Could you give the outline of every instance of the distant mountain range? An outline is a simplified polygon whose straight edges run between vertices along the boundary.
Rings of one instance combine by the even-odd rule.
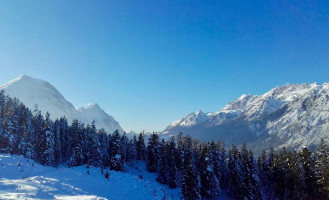
[[[320,84],[315,83],[311,84],[291,84],[280,87],[277,87],[262,95],[243,95],[234,101],[228,104],[222,109],[214,113],[206,113],[199,111],[190,114],[185,117],[175,121],[160,134],[164,137],[168,137],[172,135],[176,135],[180,132],[190,135],[203,141],[218,140],[222,140],[228,145],[234,143],[238,145],[245,143],[256,152],[270,147],[279,148],[285,146],[289,149],[298,149],[304,146],[314,147],[319,144],[321,138],[328,142],[329,138],[329,83]],[[117,129],[122,133],[124,132],[119,124],[113,117],[109,115],[96,103],[85,106],[76,109],[70,102],[68,102],[58,90],[48,82],[30,77],[25,75],[21,75],[0,87],[0,90],[4,90],[7,95],[17,98],[28,107],[33,110],[36,103],[42,114],[49,112],[52,119],[59,118],[65,116],[70,124],[75,118],[86,124],[90,124],[94,120],[97,128],[104,128],[108,133],[112,133]],[[137,133],[129,131],[129,137]]]
[[[95,121],[95,124],[98,129],[103,128],[109,133],[113,133],[117,129],[123,134],[123,130],[117,121],[111,116],[107,114],[104,110],[102,110],[98,104],[89,104],[85,107],[82,107],[77,109],[68,101],[64,97],[56,88],[49,83],[45,81],[37,79],[24,75],[21,75],[16,78],[1,86],[0,85],[0,90],[4,90],[6,95],[17,98],[24,104],[33,111],[36,104],[38,105],[38,109],[42,112],[43,116],[47,112],[49,112],[52,119],[59,118],[65,116],[70,124],[74,119],[77,119],[83,123],[87,124],[91,124],[92,121]]]
[[[284,146],[291,149],[297,149],[306,146],[313,147],[319,144],[321,138],[328,142],[329,136],[329,83],[320,84],[314,83],[312,84],[291,84],[275,88],[271,90],[263,95],[244,95],[227,105],[222,109],[215,113],[205,113],[199,110],[184,117],[174,122],[165,129],[161,134],[164,136],[176,135],[180,132],[190,135],[204,141],[221,139],[229,145],[233,143],[238,144],[247,143],[250,148],[257,152],[264,149],[269,149],[270,147],[279,148]]]

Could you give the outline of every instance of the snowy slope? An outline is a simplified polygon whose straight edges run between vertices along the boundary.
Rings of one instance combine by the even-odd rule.
[[[103,128],[110,133],[112,133],[117,129],[123,133],[122,129],[118,123],[110,116],[106,113],[98,106],[89,106],[85,108],[81,108],[77,110],[71,103],[67,101],[59,91],[49,83],[45,81],[37,79],[25,75],[21,75],[9,82],[1,86],[0,85],[0,90],[4,90],[6,94],[12,97],[16,97],[29,108],[33,110],[36,104],[38,105],[38,109],[44,114],[48,111],[52,119],[59,118],[65,116],[70,124],[75,118],[86,124],[90,124],[95,119],[97,129],[98,128]]]
[[[168,186],[162,185],[154,181],[152,174],[140,170],[134,174],[111,171],[109,180],[106,180],[98,168],[89,168],[90,174],[87,174],[87,170],[85,166],[69,168],[63,167],[55,168],[43,166],[36,163],[21,156],[13,156],[6,154],[0,154],[0,199],[48,199],[93,200],[104,200],[108,199],[115,200],[134,199],[138,200],[167,199],[179,199],[180,195],[179,189],[171,190]],[[139,175],[143,176],[142,180]]]
[[[292,148],[299,148],[304,145],[311,146],[318,145],[320,138],[329,139],[328,123],[329,117],[329,105],[328,101],[329,95],[329,83],[320,84],[314,83],[312,84],[291,84],[280,87],[277,87],[262,95],[244,95],[227,105],[216,113],[207,113],[206,115],[199,111],[190,114],[186,117],[174,122],[162,132],[166,135],[175,135],[181,131],[189,134],[202,140],[213,140],[220,139],[229,144],[233,143],[240,144],[245,142],[258,149],[267,148],[271,146],[278,147],[286,146]]]

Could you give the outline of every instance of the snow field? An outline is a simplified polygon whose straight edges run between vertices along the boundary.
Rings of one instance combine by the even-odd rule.
[[[146,171],[143,163],[137,163],[135,167],[127,167],[127,173],[111,171],[109,180],[105,179],[99,168],[89,167],[89,176],[87,173],[87,168],[83,166],[68,168],[64,165],[57,168],[43,166],[21,156],[16,156],[5,154],[0,154],[0,199],[55,199],[62,200],[66,199],[79,200],[106,200],[141,199],[145,200],[158,199],[179,199],[180,195],[180,189],[171,190],[168,186],[159,184],[155,180],[155,174],[151,174]]]

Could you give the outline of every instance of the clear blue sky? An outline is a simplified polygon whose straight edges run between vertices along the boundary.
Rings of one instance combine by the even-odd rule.
[[[206,112],[215,112],[244,93],[261,94],[274,87],[290,83],[320,82],[329,82],[329,1],[288,1],[284,0],[254,1],[237,1],[227,0],[209,1],[205,0],[153,1],[138,0],[70,1],[23,1],[9,0],[0,2],[0,83],[7,82],[21,73],[49,81],[71,102],[77,107],[95,101],[110,114],[114,116],[125,130],[135,130],[160,131],[173,121],[193,111],[200,109]]]

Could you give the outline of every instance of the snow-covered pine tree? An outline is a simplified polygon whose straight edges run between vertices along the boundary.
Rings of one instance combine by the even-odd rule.
[[[261,191],[262,191],[260,182],[258,170],[252,152],[247,150],[247,146],[244,143],[241,149],[241,154],[243,174],[243,183],[244,181],[243,187],[244,185],[243,192],[242,190],[245,199],[253,200],[254,199],[261,199],[262,197]]]
[[[220,188],[218,180],[216,175],[214,172],[214,170],[209,148],[210,148],[210,144],[203,144],[201,148],[200,170],[201,188],[200,187],[201,196],[206,199],[215,199],[219,197],[220,193]]]
[[[288,190],[287,192],[288,185],[288,181],[287,183],[288,177],[288,154],[285,147],[283,147],[279,154],[280,155],[274,155],[273,166],[273,172],[274,190],[275,196],[280,199],[287,199]]]
[[[69,161],[69,166],[79,166],[83,164],[85,159],[84,158],[83,152],[82,151],[82,147],[81,149],[80,145],[78,145],[74,147],[73,150],[72,154]]]
[[[263,199],[263,195],[262,193],[263,189],[261,183],[260,175],[259,174],[259,170],[257,166],[256,161],[254,157],[253,152],[249,150],[249,159],[248,163],[249,173],[249,187],[251,192],[249,192],[252,200],[255,199]]]
[[[60,138],[62,162],[65,162],[69,160],[70,158],[71,153],[70,150],[72,149],[70,149],[72,141],[72,138],[70,134],[69,133],[69,126],[66,118],[65,117],[61,117],[59,121],[59,134]]]
[[[109,154],[109,139],[106,132],[103,128],[102,128],[98,130],[98,134],[101,147],[102,160],[104,167],[108,166]]]
[[[200,179],[195,165],[193,152],[192,145],[192,141],[191,137],[185,135],[183,145],[184,152],[183,169],[183,175],[182,184],[181,188],[182,194],[185,200],[199,200],[201,199],[200,188]]]
[[[321,199],[329,199],[329,154],[329,150],[328,146],[325,142],[324,139],[321,139],[318,149],[316,153],[317,154],[317,158],[315,167],[316,173],[316,177],[319,189],[319,193],[321,194]]]
[[[183,141],[184,137],[182,132],[180,132],[177,137],[177,151],[175,160],[176,164],[177,172],[177,176],[176,180],[177,182],[177,186],[179,186],[179,188],[182,184],[183,174],[183,166],[184,152],[184,148]]]
[[[262,182],[261,183],[263,188],[266,190],[268,189],[270,180],[269,178],[270,170],[268,163],[266,154],[265,149],[258,158],[257,163],[259,171],[259,174]]]
[[[304,199],[305,195],[304,192],[305,184],[304,171],[301,164],[300,160],[299,155],[296,151],[293,151],[288,153],[288,180],[287,179],[288,185],[288,193],[287,195],[289,199]]]
[[[315,169],[315,164],[316,158],[313,152],[310,151],[307,147],[303,147],[303,148],[300,153],[300,160],[304,173],[305,185],[303,189],[304,192],[305,190],[305,198],[308,199],[320,199],[319,193],[318,190],[319,190],[317,182]]]
[[[62,150],[60,138],[61,137],[60,128],[60,121],[57,119],[56,119],[53,125],[54,139],[54,158],[54,165],[57,166],[61,163],[63,159],[62,158]]]
[[[3,90],[0,90],[0,151],[1,153],[2,146],[3,130],[4,113],[5,99],[5,95]]]
[[[20,131],[20,121],[23,121],[22,110],[23,107],[25,107],[22,103],[21,104],[17,98],[14,98],[13,101],[13,108],[14,112],[12,116],[11,117],[13,125],[13,127],[12,134],[13,138],[10,145],[11,147],[11,153],[16,154],[20,153],[19,152],[18,146],[20,142],[22,134],[21,136]]]
[[[233,144],[231,149],[229,151],[229,158],[228,162],[229,178],[228,191],[231,196],[235,199],[243,199],[245,198],[244,193],[244,189],[245,187],[243,179],[243,171],[241,159],[241,155],[237,147]]]
[[[45,136],[43,131],[44,125],[44,117],[40,114],[42,113],[38,110],[38,106],[36,105],[35,105],[33,113],[33,118],[32,123],[34,135],[33,133],[32,137],[33,137],[32,139],[34,146],[35,153],[36,157],[36,161],[40,163],[42,159],[41,156],[45,149],[44,148],[45,146],[44,141],[44,136]]]
[[[32,117],[33,117],[31,112],[26,107],[22,107],[21,110],[22,114],[21,112],[22,117],[20,121],[20,129],[21,139],[18,146],[19,154],[24,155],[26,158],[35,159],[36,157],[33,144],[33,138]]]
[[[47,112],[45,117],[45,121],[43,129],[42,146],[42,148],[41,148],[43,151],[41,157],[41,163],[45,165],[52,166],[54,166],[55,156],[55,144],[54,139],[53,124],[50,118],[50,114]]]
[[[218,140],[217,145],[212,141],[210,144],[209,150],[209,154],[211,162],[212,168],[215,174],[217,179],[219,182],[220,188],[225,189],[227,189],[228,177],[227,178],[228,172],[228,171],[226,163],[226,151],[224,145],[219,141]]]
[[[138,135],[138,139],[136,145],[137,156],[137,160],[145,160],[146,158],[146,149],[145,145],[144,136],[145,135],[144,132],[142,132]]]
[[[15,122],[16,118],[15,113],[14,104],[13,100],[9,97],[6,97],[4,106],[3,110],[4,114],[3,123],[2,134],[0,140],[0,151],[4,153],[11,153],[13,149],[14,143],[14,137],[16,129],[15,124],[18,124]]]
[[[147,153],[146,166],[148,171],[151,172],[156,172],[157,170],[159,158],[159,135],[153,132],[153,133],[149,139],[147,147]]]
[[[168,151],[166,145],[165,141],[166,140],[162,139],[159,145],[159,154],[158,171],[156,180],[160,183],[163,184],[167,184],[168,180],[168,172],[167,159],[166,152]]]
[[[82,131],[82,126],[78,120],[76,119],[74,119],[69,129],[69,140],[70,142],[68,147],[69,157],[70,155],[69,164],[71,166],[77,166],[85,164],[85,160],[86,160],[83,150],[84,149],[83,144],[84,146],[83,140],[85,140],[83,135],[84,133],[83,129]]]
[[[0,90],[0,137],[1,137],[3,130],[3,123],[4,113],[5,99],[5,95],[3,90]]]
[[[87,130],[86,130],[88,134],[87,136],[88,138],[88,147],[90,147],[86,150],[88,151],[87,163],[95,167],[103,167],[103,161],[101,149],[101,145],[98,137],[97,132],[95,125],[95,124],[94,120],[91,125],[92,126],[87,126]]]
[[[117,130],[112,134],[109,147],[110,149],[109,164],[111,169],[117,171],[122,171],[125,169],[125,165],[123,155],[123,149],[126,148],[122,146],[121,141],[121,136],[118,130]]]
[[[126,162],[130,164],[130,166],[133,166],[134,161],[136,160],[137,154],[136,148],[135,143],[136,145],[136,140],[134,142],[134,139],[131,139],[128,141],[127,148]],[[136,137],[134,134],[135,138],[136,139]]]
[[[175,142],[175,138],[173,135],[170,139],[168,146],[167,155],[166,153],[167,157],[168,174],[168,184],[170,188],[176,188],[177,186],[177,171],[178,171],[176,163],[177,151]]]
[[[128,149],[128,138],[125,132],[124,132],[121,137],[121,141],[122,151],[123,160],[125,163],[128,162],[127,155],[129,150]]]

